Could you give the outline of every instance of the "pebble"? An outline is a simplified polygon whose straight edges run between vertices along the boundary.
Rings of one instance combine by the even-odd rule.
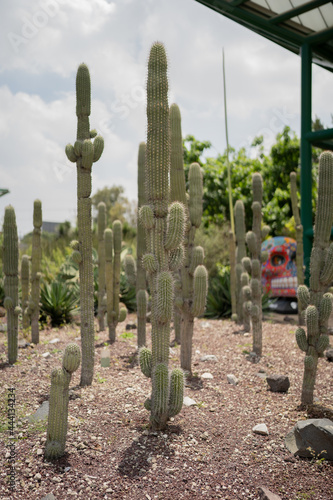
[[[206,372],[202,374],[201,377],[203,379],[213,379],[213,375],[211,373],[207,372]]]
[[[218,361],[216,356],[214,355],[205,355],[200,358],[200,361],[212,361],[216,362]]]
[[[47,358],[49,358],[51,356],[50,352],[45,352],[47,353],[43,353],[42,356],[42,357]]]
[[[43,450],[39,448],[38,448],[36,452],[37,456],[39,456],[43,455]]]
[[[227,374],[227,380],[229,384],[236,386],[238,383],[239,382],[236,376],[232,374]]]
[[[197,404],[196,401],[191,398],[187,396],[185,397],[184,398],[183,403],[184,405],[189,407],[190,406],[196,405]]]
[[[52,339],[49,343],[50,344],[54,344],[60,342],[60,339],[58,338],[54,338],[56,339]]]
[[[257,434],[262,435],[269,435],[269,433],[266,424],[262,423],[263,424],[258,424],[253,427],[252,431]]]

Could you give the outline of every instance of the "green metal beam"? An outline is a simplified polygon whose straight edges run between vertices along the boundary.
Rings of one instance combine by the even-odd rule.
[[[329,26],[329,28],[324,29],[306,37],[306,43],[313,45],[325,42],[333,39],[333,28]]]
[[[276,24],[283,22],[299,15],[310,11],[323,5],[329,2],[326,0],[314,0],[316,1],[311,1],[304,3],[304,4],[289,10],[273,17],[268,20],[269,23]]]
[[[307,136],[311,132],[312,122],[311,118],[312,102],[312,53],[311,48],[308,44],[304,44],[301,48],[301,137],[300,148],[301,170],[301,220],[303,227],[304,261],[305,269],[305,283],[309,285],[310,268],[309,270],[312,243],[312,166],[311,143]]]
[[[331,139],[333,138],[333,128],[328,128],[330,129],[325,129],[314,131],[308,132],[306,136],[306,139],[313,143],[320,140]]]
[[[4,194],[8,194],[10,192],[9,190],[4,188],[0,188],[0,197],[6,195]]]

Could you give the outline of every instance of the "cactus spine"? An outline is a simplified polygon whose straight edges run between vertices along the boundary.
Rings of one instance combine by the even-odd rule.
[[[91,187],[92,179],[91,174],[92,164],[98,160],[103,152],[104,144],[103,138],[97,135],[95,130],[90,130],[89,119],[91,104],[91,88],[89,70],[85,64],[81,64],[78,69],[76,80],[76,96],[77,136],[74,147],[70,143],[66,147],[66,154],[69,160],[77,163],[77,202],[78,224],[78,235],[79,241],[73,243],[75,259],[79,264],[80,288],[81,332],[82,360],[80,386],[91,385],[93,377],[94,363],[94,293],[92,251],[91,210]],[[90,140],[95,137],[94,143]]]
[[[106,309],[106,301],[105,296],[106,292],[105,277],[105,249],[104,232],[106,228],[106,206],[104,202],[100,202],[98,205],[98,272],[98,312],[99,330],[104,331],[105,327],[104,320]]]
[[[301,223],[298,205],[297,195],[296,174],[295,172],[290,172],[290,185],[291,193],[292,209],[294,217],[296,229],[296,240],[297,244],[296,255],[297,279],[298,286],[303,285],[304,283],[304,276],[303,263],[304,259],[303,244],[303,227]],[[302,302],[298,301],[298,309],[299,325],[304,325],[305,321],[301,303]]]
[[[31,331],[32,341],[35,345],[39,343],[39,335],[40,295],[41,262],[42,253],[41,246],[42,209],[41,200],[34,200],[33,223],[34,227],[32,241],[31,270],[31,295],[28,309],[31,319]]]
[[[148,65],[147,94],[147,115],[146,176],[146,190],[147,204],[140,208],[140,218],[146,230],[147,253],[143,257],[143,263],[147,272],[152,299],[152,351],[144,347],[139,352],[140,365],[144,374],[152,378],[152,395],[145,403],[145,408],[151,412],[150,420],[152,429],[162,430],[166,427],[168,418],[174,416],[180,412],[183,402],[184,378],[182,370],[178,369],[173,370],[170,375],[168,366],[169,358],[170,324],[173,311],[174,287],[173,271],[175,267],[171,264],[175,260],[183,241],[185,221],[185,211],[182,204],[175,202],[169,206],[169,180],[170,164],[168,88],[167,73],[167,61],[164,46],[158,42],[151,47]]]
[[[237,200],[234,211],[235,223],[235,230],[237,246],[236,251],[236,298],[237,322],[240,324],[244,323],[244,328],[246,331],[250,331],[249,321],[244,320],[244,298],[242,289],[246,284],[242,285],[242,274],[244,271],[242,263],[242,259],[247,256],[246,247],[246,239],[245,216],[244,204],[241,200]]]
[[[106,293],[107,315],[107,320],[109,331],[109,339],[112,344],[116,339],[116,329],[118,322],[122,322],[126,319],[127,311],[125,307],[119,308],[120,278],[120,274],[121,260],[120,256],[121,252],[122,236],[122,226],[120,220],[113,221],[113,231],[109,228],[104,231],[106,264],[105,268],[106,278]]]
[[[304,365],[304,371],[301,401],[303,405],[313,405],[313,395],[318,363],[318,357],[322,356],[329,343],[328,330],[328,321],[332,308],[333,295],[325,292],[333,280],[333,243],[329,244],[333,219],[333,154],[329,151],[321,153],[319,165],[318,194],[314,228],[314,239],[310,262],[310,290],[304,285],[298,286],[298,299],[305,311],[306,331],[300,327],[296,330],[296,340],[300,349],[305,352]]]
[[[252,230],[246,234],[246,242],[251,256],[251,260],[245,257],[242,260],[243,265],[247,272],[251,273],[250,288],[250,292],[246,286],[243,290],[245,301],[245,310],[249,312],[252,320],[253,340],[253,350],[258,356],[262,356],[262,296],[261,273],[261,263],[267,259],[267,255],[261,254],[261,246],[262,238],[266,238],[268,231],[267,225],[261,229],[262,215],[261,211],[262,205],[262,195],[263,191],[262,178],[259,173],[255,173],[252,178],[253,200],[252,206],[253,216]]]
[[[4,289],[5,293],[4,306],[7,312],[7,330],[8,352],[8,361],[10,365],[16,363],[18,352],[18,317],[21,310],[18,304],[18,261],[19,257],[17,228],[15,212],[13,207],[9,205],[5,209],[3,228],[3,260],[4,282]]]
[[[72,373],[78,369],[81,359],[81,354],[80,349],[77,344],[71,342],[66,348],[63,357],[62,368],[55,368],[51,374],[51,385],[49,403],[49,409],[47,435],[47,439],[44,453],[46,459],[51,460],[60,458],[64,454],[66,442],[68,418],[69,384],[71,379]]]
[[[28,312],[29,301],[29,297],[30,267],[30,259],[28,255],[23,255],[21,263],[21,285],[22,295],[21,299],[22,313],[22,325],[25,330],[29,328],[30,324],[30,320]]]
[[[136,286],[137,318],[138,325],[137,336],[137,342],[138,348],[146,345],[146,321],[148,301],[148,295],[146,289],[146,272],[142,263],[142,258],[145,252],[146,247],[145,236],[145,230],[138,216],[137,225],[137,259],[136,263],[131,255],[127,255],[125,258],[125,269],[129,282]],[[146,146],[145,142],[141,142],[139,146],[138,159],[138,214],[142,205],[145,205],[145,156]]]

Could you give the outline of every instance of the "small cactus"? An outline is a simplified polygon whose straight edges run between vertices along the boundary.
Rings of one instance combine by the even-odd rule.
[[[33,232],[32,243],[31,268],[31,293],[28,310],[31,318],[31,333],[32,341],[35,345],[39,343],[39,326],[40,304],[40,289],[41,267],[41,260],[42,256],[41,241],[42,213],[42,206],[40,200],[34,200],[33,222],[34,228]]]
[[[29,301],[30,267],[30,257],[27,255],[23,255],[21,263],[21,283],[22,295],[21,299],[22,315],[22,325],[24,330],[28,329],[30,325],[30,318],[28,312]]]
[[[44,452],[46,460],[54,460],[59,458],[64,454],[65,450],[67,431],[69,392],[69,384],[71,379],[72,373],[78,369],[81,359],[81,354],[80,349],[77,344],[71,342],[66,348],[63,357],[62,368],[55,368],[51,374],[51,386],[49,402],[49,409],[47,433],[47,439]]]
[[[105,273],[105,249],[104,232],[106,228],[106,206],[104,202],[100,202],[98,205],[98,217],[97,221],[98,241],[98,313],[99,331],[104,331],[105,328],[104,319],[106,311],[106,296]]]
[[[79,265],[80,289],[81,333],[82,358],[80,386],[91,385],[93,379],[94,363],[94,292],[92,250],[91,207],[92,164],[101,157],[104,146],[104,141],[102,137],[97,135],[96,130],[90,130],[89,117],[91,110],[91,87],[89,69],[85,64],[81,64],[78,69],[76,79],[76,104],[77,126],[77,139],[73,145],[68,144],[65,151],[69,160],[77,164],[77,205],[78,227],[78,241],[74,246],[73,256]],[[91,138],[95,138],[93,143]]]
[[[327,151],[321,154],[319,162],[318,197],[314,228],[314,237],[310,263],[310,289],[303,285],[298,286],[298,295],[299,303],[304,311],[306,330],[300,327],[296,331],[296,342],[300,349],[305,352],[304,363],[304,371],[301,400],[302,405],[313,405],[313,396],[318,364],[318,359],[329,345],[328,328],[328,320],[332,310],[333,295],[326,292],[333,279],[333,243],[330,243],[331,230],[333,222],[333,154]]]
[[[122,238],[122,226],[120,220],[113,221],[113,230],[108,228],[104,230],[105,248],[106,297],[107,315],[107,322],[109,330],[109,339],[112,344],[116,339],[116,329],[118,322],[122,322],[126,319],[127,311],[125,307],[119,308],[120,278],[120,272],[121,262],[120,258]]]
[[[3,228],[3,261],[4,283],[4,289],[5,295],[4,304],[7,314],[7,330],[8,352],[8,360],[9,364],[13,364],[17,361],[18,349],[18,317],[21,311],[18,302],[18,261],[19,257],[18,242],[18,238],[15,212],[13,207],[9,205],[5,209]]]
[[[236,250],[236,298],[237,322],[241,325],[244,321],[243,317],[244,311],[243,302],[244,304],[242,289],[241,278],[243,271],[242,259],[247,256],[246,247],[246,240],[245,217],[245,213],[244,204],[241,200],[237,200],[234,211],[235,225],[235,232],[237,245]],[[245,330],[249,331],[250,327],[248,321],[246,321],[246,325],[244,325]]]

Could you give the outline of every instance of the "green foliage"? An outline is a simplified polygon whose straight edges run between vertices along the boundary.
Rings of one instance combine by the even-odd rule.
[[[207,227],[201,227],[196,230],[194,246],[200,246],[204,248],[205,258],[205,266],[208,272],[209,278],[216,277],[219,273],[219,265],[226,265],[229,261],[228,247],[226,243],[228,236],[229,228],[225,223],[222,226],[211,224]]]
[[[51,284],[43,283],[41,287],[41,320],[46,321],[48,315],[50,318],[52,327],[59,326],[71,322],[73,318],[73,312],[77,313],[79,309],[78,308],[79,300],[78,289],[69,287],[65,282],[57,281],[53,281]]]
[[[204,317],[214,319],[231,316],[231,303],[230,280],[230,266],[220,266],[219,273],[210,279],[209,283],[206,307]]]

